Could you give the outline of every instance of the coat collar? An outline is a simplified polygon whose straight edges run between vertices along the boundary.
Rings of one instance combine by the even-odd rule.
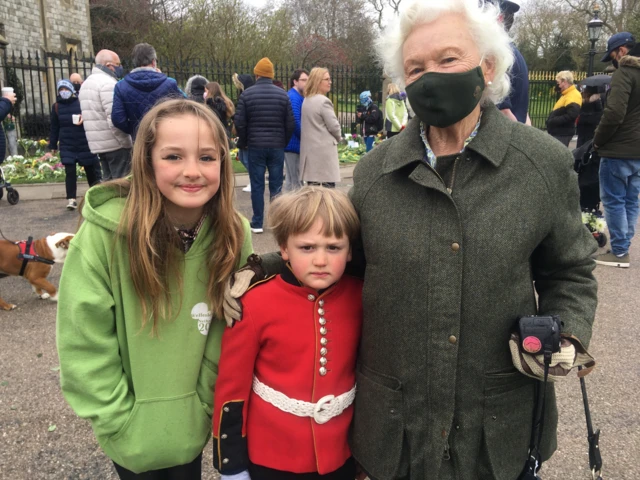
[[[475,152],[495,167],[499,167],[503,161],[510,143],[512,133],[513,123],[498,111],[494,105],[483,107],[482,119],[477,135],[467,147],[467,149]],[[401,169],[411,164],[422,162],[425,155],[425,148],[420,135],[420,121],[418,117],[414,117],[403,131],[395,137],[394,149],[387,154],[383,166],[383,173],[389,173]]]

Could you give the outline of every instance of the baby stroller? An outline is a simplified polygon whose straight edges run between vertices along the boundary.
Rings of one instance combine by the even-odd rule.
[[[10,205],[16,205],[19,200],[19,195],[17,191],[11,186],[11,183],[6,180],[2,166],[0,164],[0,199],[2,199],[4,193],[5,188],[7,192],[7,200]]]
[[[601,200],[599,193],[599,177],[600,157],[593,148],[593,141],[589,140],[579,148],[573,150],[574,162],[574,169],[578,175],[578,181],[580,193],[580,206],[582,211],[600,218],[604,215],[600,209]],[[598,244],[599,247],[604,247],[607,243],[607,237],[605,233],[596,231],[590,224],[586,224],[587,228],[591,231]]]

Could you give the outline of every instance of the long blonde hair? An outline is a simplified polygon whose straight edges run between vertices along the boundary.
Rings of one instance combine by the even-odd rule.
[[[224,102],[226,106],[226,111],[227,119],[232,118],[235,112],[235,108],[233,102],[225,94],[218,82],[210,82],[204,87],[208,92],[208,97],[206,98],[211,98],[212,102],[216,97],[221,97]]]
[[[322,81],[325,73],[329,73],[328,69],[320,67],[314,67],[310,72],[307,82],[304,89],[304,98],[310,97],[317,94],[321,94],[319,90]]]
[[[166,213],[166,199],[157,187],[151,156],[151,151],[156,141],[158,125],[167,118],[185,115],[193,115],[210,127],[216,141],[221,164],[219,191],[204,205],[204,212],[211,220],[211,230],[198,233],[212,237],[206,256],[209,275],[207,293],[213,315],[222,318],[223,314],[223,292],[228,279],[238,263],[244,239],[241,217],[233,206],[234,175],[229,153],[227,137],[223,125],[207,106],[185,99],[174,99],[157,104],[142,118],[133,149],[131,177],[107,183],[100,187],[119,187],[122,196],[127,197],[118,229],[119,234],[125,236],[133,284],[142,307],[142,329],[150,316],[153,320],[152,333],[156,334],[160,318],[172,319],[170,280],[176,280],[181,298],[183,290],[181,269],[184,259],[180,249],[181,241]]]

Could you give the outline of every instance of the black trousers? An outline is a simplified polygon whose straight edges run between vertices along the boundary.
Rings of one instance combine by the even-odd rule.
[[[353,458],[349,458],[345,464],[336,471],[323,475],[316,473],[295,473],[277,470],[253,464],[249,464],[249,473],[252,480],[354,480],[356,472],[355,462]]]
[[[75,163],[65,165],[65,175],[66,199],[75,199],[77,196],[77,188],[76,165]],[[90,166],[85,166],[83,167],[90,187],[98,183],[99,183],[96,172],[96,167],[92,165]]]
[[[308,182],[310,181],[306,182],[308,186],[321,186],[327,188],[335,188],[336,184],[335,182]]]
[[[113,462],[119,477],[122,480],[201,480],[201,469],[202,453],[194,460],[187,464],[158,470],[154,470],[138,474],[132,472]]]

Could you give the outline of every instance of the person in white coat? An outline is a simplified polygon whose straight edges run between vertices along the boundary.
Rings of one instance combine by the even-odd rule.
[[[82,85],[79,94],[84,128],[91,152],[99,156],[104,181],[124,177],[129,173],[131,166],[132,141],[130,135],[126,134],[114,126],[111,120],[112,106],[115,86],[119,78],[123,77],[123,71],[119,57],[115,52],[108,50],[100,50],[96,56],[94,68]]]
[[[340,181],[340,172],[337,145],[341,138],[341,128],[330,99],[325,95],[331,90],[331,78],[328,69],[316,67],[311,70],[304,92],[305,99],[302,106],[300,157],[300,180],[306,181],[308,185],[320,185],[334,189],[336,183]]]

